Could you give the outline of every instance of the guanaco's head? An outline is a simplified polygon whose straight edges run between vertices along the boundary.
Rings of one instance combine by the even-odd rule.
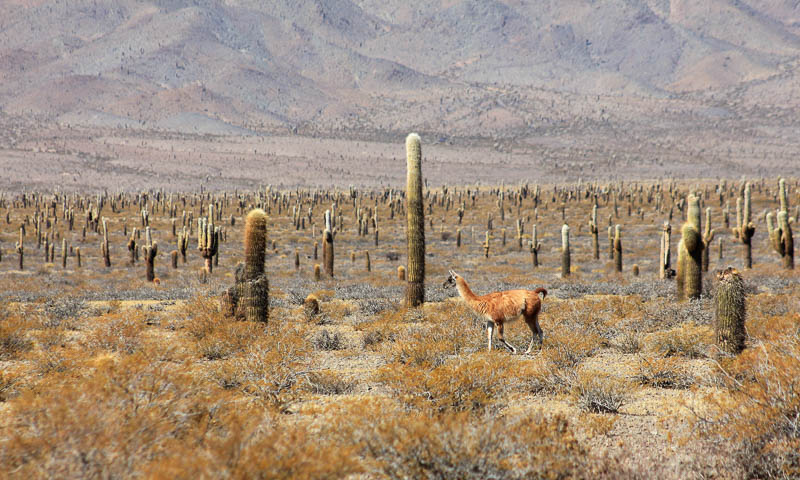
[[[454,271],[450,270],[448,272],[448,276],[443,284],[443,288],[451,288],[456,286],[456,279],[459,277]]]

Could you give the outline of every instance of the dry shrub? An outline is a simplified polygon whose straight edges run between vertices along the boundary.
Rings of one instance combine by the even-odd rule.
[[[485,331],[483,327],[483,322],[476,318],[471,311],[465,309],[464,305],[448,303],[444,304],[433,305],[426,312],[425,323],[412,325],[392,344],[388,353],[391,361],[406,364],[436,366],[442,365],[448,357],[467,353],[471,353],[485,349]]]
[[[167,444],[174,441],[196,426],[213,402],[206,407],[201,406],[207,400],[194,384],[182,378],[168,376],[161,365],[153,365],[147,359],[134,355],[116,365],[109,364],[99,369],[79,383],[67,375],[52,379],[48,389],[38,392],[23,392],[13,403],[12,415],[16,420],[8,431],[0,451],[0,465],[23,476],[48,477],[119,477],[133,468],[132,462],[144,461],[149,456],[167,448]]]
[[[33,345],[26,332],[30,326],[28,322],[16,316],[9,316],[4,318],[0,319],[0,360],[9,360],[17,358],[20,354],[28,351],[32,349]]]
[[[734,459],[741,469],[743,478],[800,478],[800,389],[797,384],[800,377],[800,338],[797,334],[800,319],[796,314],[793,328],[782,332],[783,336],[780,340],[762,343],[733,359],[724,360],[720,366],[721,375],[728,387],[727,393],[705,398],[713,411],[707,416],[701,415],[701,425],[706,427],[706,432],[729,443]]]
[[[544,358],[537,358],[530,370],[530,374],[526,379],[528,391],[535,394],[551,395],[564,393],[568,393],[571,389],[575,381],[576,374],[574,368],[568,367],[560,367],[551,361]]]
[[[672,357],[640,356],[636,374],[634,378],[643,385],[659,388],[676,389],[682,389],[690,387],[694,382],[693,378],[686,370],[679,359]]]
[[[651,334],[648,339],[649,349],[663,356],[673,356],[678,355],[690,358],[698,358],[705,357],[706,346],[711,342],[713,335],[712,329],[709,327],[688,322],[668,330]]]
[[[338,395],[352,393],[356,386],[356,382],[344,378],[338,373],[331,371],[319,371],[311,372],[305,376],[306,380],[307,388],[310,392],[321,395]]]
[[[71,356],[67,352],[51,351],[38,351],[31,354],[31,358],[34,368],[34,372],[38,375],[43,377],[54,374],[60,374],[68,371],[75,367],[76,363],[73,351]]]
[[[236,353],[244,352],[253,341],[262,335],[266,328],[264,324],[260,323],[236,321],[232,319],[228,319],[227,321],[217,324],[211,332],[206,334],[197,343],[198,353],[204,358],[208,360],[218,360],[226,358]]]
[[[180,328],[184,329],[189,336],[195,340],[201,340],[214,331],[219,324],[223,323],[227,323],[231,320],[226,318],[220,310],[217,301],[207,297],[199,296],[183,305],[175,313],[167,327],[171,329],[176,329]]]
[[[565,478],[579,475],[586,467],[585,453],[574,437],[566,421],[560,417],[549,418],[538,415],[523,416],[511,418],[487,416],[474,422],[466,413],[449,413],[430,416],[424,413],[410,412],[390,412],[362,407],[353,434],[355,441],[363,446],[369,473],[376,478],[465,479],[502,478],[507,479],[548,478]]]
[[[146,326],[146,316],[142,311],[132,310],[119,313],[107,315],[97,318],[93,330],[87,335],[87,346],[93,350],[99,349],[128,354],[135,353],[141,346],[141,335]]]
[[[503,355],[479,353],[463,357],[458,357],[431,370],[427,364],[419,365],[390,364],[378,371],[378,379],[390,388],[408,405],[423,409],[430,408],[436,411],[482,411],[488,406],[503,399],[503,394],[513,390],[525,390],[528,378],[532,372],[530,366]]]
[[[16,375],[11,374],[6,372],[0,372],[0,402],[4,402],[18,393],[17,387],[21,379]]]
[[[618,341],[613,344],[613,347],[625,354],[632,354],[637,353],[642,349],[641,335],[638,331],[631,329],[625,329],[619,336]]]
[[[601,413],[618,413],[620,408],[627,402],[630,385],[622,379],[598,372],[581,371],[572,386],[572,395],[580,409],[590,412]]]
[[[232,478],[339,478],[360,471],[355,448],[333,430],[314,429],[298,424],[280,425],[262,408],[228,400],[180,369],[135,354],[104,365],[89,373],[80,385],[65,375],[42,392],[25,392],[13,399],[0,444],[0,476],[47,478],[199,478],[211,475]]]
[[[609,434],[613,429],[618,418],[617,416],[602,414],[590,413],[582,416],[580,425],[589,437]]]
[[[383,342],[393,342],[400,337],[402,331],[405,330],[405,326],[399,321],[400,317],[396,310],[389,310],[380,313],[377,319],[362,322],[354,326],[356,330],[364,332],[362,342],[365,348],[376,348]]]
[[[318,350],[329,351],[342,350],[344,347],[344,343],[341,336],[338,332],[335,332],[331,335],[327,329],[323,329],[313,337],[311,343]]]
[[[557,368],[573,368],[577,366],[586,358],[594,355],[600,345],[600,340],[597,336],[570,329],[558,327],[554,329],[544,337],[542,356],[552,362]]]
[[[237,390],[267,406],[282,409],[296,399],[298,377],[304,374],[304,370],[307,366],[310,350],[309,345],[295,324],[285,318],[275,317],[270,321],[270,328],[261,330],[259,335],[243,346],[243,350],[237,352],[209,369],[209,378],[223,388]]]

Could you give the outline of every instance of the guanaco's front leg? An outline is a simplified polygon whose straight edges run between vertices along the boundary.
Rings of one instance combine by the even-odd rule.
[[[487,335],[488,347],[488,351],[492,351],[492,340],[494,328],[494,322],[492,321],[487,321]]]

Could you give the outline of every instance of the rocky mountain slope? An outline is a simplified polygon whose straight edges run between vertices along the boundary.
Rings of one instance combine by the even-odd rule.
[[[790,119],[800,100],[800,4],[792,0],[539,0],[278,0],[270,2],[251,0],[116,0],[112,2],[11,0],[0,3],[0,111],[3,115],[64,124],[104,127],[128,127],[196,133],[291,131],[310,134],[403,132],[413,129],[444,135],[514,137],[531,135],[544,129],[582,124],[651,127],[653,122],[718,121],[727,118],[756,120],[769,115]]]

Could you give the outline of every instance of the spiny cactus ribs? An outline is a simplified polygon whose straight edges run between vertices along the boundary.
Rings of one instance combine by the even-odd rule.
[[[407,205],[407,242],[408,252],[407,287],[405,300],[406,306],[415,307],[424,303],[425,258],[425,234],[421,163],[422,156],[420,136],[412,132],[406,139],[407,167],[407,189],[406,193]]]
[[[737,354],[744,349],[746,336],[745,325],[746,307],[744,282],[738,271],[731,266],[717,274],[718,283],[715,294],[715,332],[717,344],[722,351],[732,354]]]
[[[245,262],[243,266],[237,268],[234,286],[228,289],[223,296],[223,309],[226,314],[249,321],[267,322],[269,317],[269,289],[268,280],[264,270],[267,240],[266,235],[266,213],[260,209],[253,209],[247,216],[245,220],[245,233],[244,238]]]

